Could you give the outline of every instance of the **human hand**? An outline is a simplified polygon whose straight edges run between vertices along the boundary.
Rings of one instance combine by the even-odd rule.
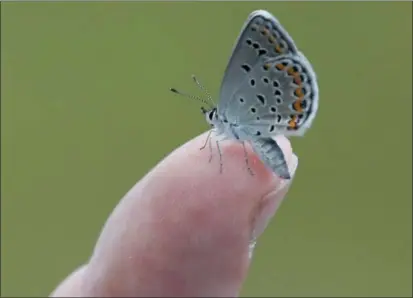
[[[250,175],[245,164],[243,147],[235,142],[225,141],[220,143],[223,161],[223,172],[219,173],[218,155],[215,148],[212,162],[208,163],[209,149],[199,150],[205,141],[206,133],[185,144],[173,152],[154,168],[125,195],[106,222],[89,262],[74,272],[58,286],[51,296],[58,297],[110,297],[234,297],[238,296],[249,267],[254,241],[263,231],[285,196],[291,181],[283,180],[273,175],[247,145],[250,164],[254,176]],[[299,159],[293,154],[289,141],[284,137],[280,136],[276,138],[283,151],[293,178]]]

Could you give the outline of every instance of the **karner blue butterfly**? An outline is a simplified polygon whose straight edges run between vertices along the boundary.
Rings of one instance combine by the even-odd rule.
[[[222,172],[222,157],[219,142],[226,139],[238,140],[243,145],[248,169],[252,173],[248,163],[248,158],[244,143],[249,141],[253,149],[267,167],[284,179],[291,179],[285,158],[281,149],[274,139],[275,135],[294,136],[302,136],[312,124],[318,108],[319,95],[316,75],[311,65],[305,56],[297,48],[292,38],[275,17],[266,11],[259,10],[251,13],[246,21],[236,42],[222,81],[219,104],[213,106],[209,109],[201,108],[208,123],[212,126],[215,133],[222,137],[216,142],[220,158],[220,163]],[[207,103],[204,99],[179,92],[175,89],[171,89],[173,92],[189,96]],[[212,97],[193,76],[196,83],[205,91],[212,103]]]

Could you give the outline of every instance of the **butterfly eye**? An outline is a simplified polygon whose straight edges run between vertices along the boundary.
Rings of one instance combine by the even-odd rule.
[[[208,116],[209,120],[211,120],[212,121],[214,117],[215,111],[216,110],[212,110],[209,114]]]

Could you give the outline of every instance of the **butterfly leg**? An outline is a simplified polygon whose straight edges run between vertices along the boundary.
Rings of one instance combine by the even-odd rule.
[[[222,173],[223,164],[222,159],[222,155],[221,150],[219,145],[219,141],[217,139],[216,143],[218,151],[220,163],[220,173]]]
[[[245,142],[244,141],[242,142],[244,153],[245,162],[248,170],[248,172],[252,175],[250,176],[254,176],[254,174],[251,168],[250,169],[248,154],[245,146]]]
[[[211,137],[212,130],[210,130],[208,134],[207,133],[207,137],[206,140],[204,144],[200,149],[201,150],[205,149],[206,146],[208,142],[209,139],[210,141],[210,135]]]
[[[209,163],[211,163],[213,155],[212,148],[212,140],[211,136],[212,130],[210,130],[207,136],[206,140],[204,144],[200,149],[201,150],[205,149],[206,145],[209,144],[209,148],[210,154],[209,159]]]
[[[209,148],[210,152],[209,163],[211,163],[213,157],[212,144],[212,138],[209,138]]]

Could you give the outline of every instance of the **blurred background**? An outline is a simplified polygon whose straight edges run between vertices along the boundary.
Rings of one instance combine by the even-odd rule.
[[[172,86],[196,94],[200,92],[189,78],[194,72],[215,97],[234,42],[248,14],[255,9],[267,9],[279,19],[314,66],[319,78],[320,92],[320,109],[313,126],[304,138],[292,139],[294,150],[301,160],[294,183],[282,208],[258,244],[251,269],[242,296],[386,296],[412,296],[412,26],[411,3],[405,2],[329,2],[246,2],[152,3],[138,2],[74,3],[1,3],[1,48],[1,187],[1,256],[2,296],[44,296],[49,294],[63,278],[88,259],[104,222],[118,201],[132,185],[174,148],[208,129],[197,103],[174,95],[167,90]]]

